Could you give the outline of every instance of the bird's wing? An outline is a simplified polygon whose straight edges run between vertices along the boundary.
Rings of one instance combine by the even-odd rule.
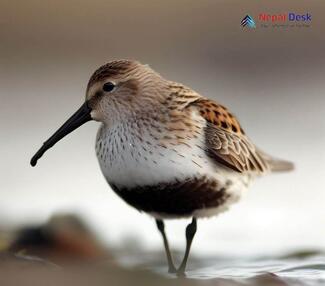
[[[245,134],[236,118],[223,106],[209,99],[201,98],[191,103],[188,107],[196,108],[200,115],[206,120],[205,135],[206,150],[208,155],[219,163],[239,172],[245,172],[256,173],[260,174],[269,171],[269,166],[267,162],[259,152],[254,145]]]

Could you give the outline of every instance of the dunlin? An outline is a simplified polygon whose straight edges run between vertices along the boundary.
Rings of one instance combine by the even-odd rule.
[[[184,274],[192,241],[196,232],[198,218],[212,216],[226,210],[229,205],[237,201],[253,179],[262,175],[275,171],[287,171],[293,168],[292,163],[271,157],[256,147],[245,133],[234,115],[224,106],[203,96],[182,84],[167,80],[148,66],[135,61],[119,60],[104,65],[95,71],[88,83],[85,102],[76,113],[69,118],[44,144],[31,160],[31,165],[35,166],[39,158],[59,140],[86,122],[94,119],[102,123],[97,135],[96,152],[102,172],[111,188],[126,202],[137,209],[152,215],[163,238],[170,272],[174,272],[180,275]],[[164,228],[164,219],[192,217],[192,222],[186,227],[186,248],[184,258],[178,270],[174,265]]]

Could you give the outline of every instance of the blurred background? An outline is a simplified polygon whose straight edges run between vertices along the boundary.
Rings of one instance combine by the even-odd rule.
[[[165,77],[186,84],[202,94],[224,104],[237,115],[247,133],[257,145],[270,154],[293,161],[297,169],[291,173],[270,176],[257,180],[241,202],[233,206],[230,211],[212,219],[199,221],[199,229],[193,247],[193,255],[216,255],[245,256],[281,253],[308,248],[325,249],[325,193],[324,189],[325,159],[325,79],[325,22],[324,17],[325,5],[323,1],[223,1],[219,0],[137,1],[35,1],[2,0],[0,6],[0,128],[1,132],[0,159],[0,229],[9,230],[32,224],[43,224],[56,213],[72,213],[82,218],[103,244],[112,247],[122,247],[130,242],[144,253],[163,248],[162,242],[153,219],[128,206],[116,196],[108,186],[100,171],[94,151],[95,134],[99,124],[94,122],[88,123],[66,138],[46,154],[34,169],[29,164],[30,158],[40,146],[83,102],[88,79],[94,70],[108,61],[121,58],[138,60],[149,65]],[[309,27],[279,28],[262,28],[257,19],[260,12],[272,14],[292,12],[312,14],[312,21]],[[184,250],[186,220],[166,222],[172,248]],[[241,28],[239,21],[249,13],[256,21],[256,29]]]

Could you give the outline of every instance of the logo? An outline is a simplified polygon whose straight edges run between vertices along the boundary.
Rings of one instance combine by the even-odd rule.
[[[261,13],[260,13],[258,17],[259,21],[266,22],[287,22],[287,21],[291,22],[295,21],[296,22],[311,22],[312,20],[311,14],[308,13],[304,14],[299,14],[290,12],[290,13],[273,14]]]
[[[253,28],[307,28],[311,27],[312,21],[312,14],[307,13],[284,12],[276,14],[272,14],[261,12],[254,16],[256,20],[250,15],[246,15],[241,21],[241,26],[252,29]]]
[[[246,27],[252,28],[256,28],[255,22],[253,18],[249,15],[246,15],[241,21],[241,26]]]

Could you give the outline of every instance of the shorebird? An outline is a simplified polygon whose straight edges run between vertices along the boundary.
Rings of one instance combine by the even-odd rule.
[[[184,274],[192,242],[197,229],[197,219],[216,215],[226,210],[228,206],[237,201],[255,178],[271,172],[292,170],[293,166],[290,162],[271,157],[256,147],[245,133],[235,116],[224,106],[203,96],[186,86],[166,79],[149,67],[136,61],[124,60],[116,60],[103,65],[92,74],[87,86],[85,102],[43,145],[31,160],[31,165],[35,166],[39,158],[50,148],[62,138],[86,122],[93,120],[101,122],[96,141],[96,152],[102,172],[108,183],[118,196],[137,209],[153,216],[163,239],[170,273]],[[191,222],[186,228],[186,246],[184,258],[177,269],[174,264],[165,232],[164,219],[171,218],[192,218]]]

